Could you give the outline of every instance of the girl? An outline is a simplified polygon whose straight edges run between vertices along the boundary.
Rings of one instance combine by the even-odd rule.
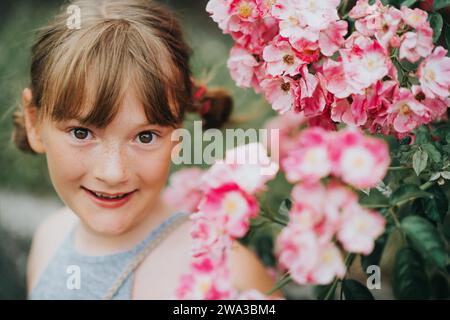
[[[66,206],[41,224],[34,238],[28,264],[28,286],[30,299],[170,299],[178,283],[180,275],[188,271],[190,256],[190,226],[187,212],[177,212],[161,200],[161,191],[168,177],[172,148],[178,143],[171,140],[171,133],[182,125],[185,111],[197,111],[201,107],[193,101],[194,88],[189,67],[189,49],[184,41],[179,24],[166,8],[150,0],[127,0],[93,1],[73,1],[81,11],[81,25],[78,29],[68,27],[65,9],[50,25],[42,29],[32,49],[31,84],[22,93],[23,110],[14,114],[15,129],[14,140],[20,149],[46,156],[50,177],[56,191]],[[238,290],[257,289],[265,293],[274,283],[254,254],[235,242],[231,254],[232,283]],[[219,90],[205,93],[201,101],[210,100],[210,108],[200,111],[208,127],[220,125],[230,114],[231,99]]]

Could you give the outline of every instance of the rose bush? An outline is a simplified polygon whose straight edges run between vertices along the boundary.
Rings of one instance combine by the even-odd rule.
[[[346,298],[373,298],[369,289],[347,276],[354,261],[360,261],[365,273],[368,266],[379,265],[388,247],[395,260],[389,268],[395,298],[446,298],[450,297],[449,270],[450,217],[448,210],[450,168],[450,128],[448,121],[450,78],[450,60],[447,50],[450,44],[450,24],[446,18],[450,1],[427,1],[249,0],[210,0],[206,9],[218,26],[235,41],[227,63],[231,76],[239,87],[250,88],[263,95],[278,114],[265,126],[281,129],[278,145],[268,144],[267,149],[280,148],[280,159],[274,166],[273,175],[260,175],[263,164],[241,165],[228,160],[237,154],[250,153],[266,154],[265,146],[254,144],[227,151],[226,157],[202,173],[194,171],[175,173],[167,198],[190,198],[185,204],[192,212],[194,249],[191,272],[185,275],[176,294],[176,298],[223,299],[248,297],[256,293],[236,293],[228,284],[227,248],[237,239],[253,246],[266,263],[283,274],[274,290],[292,282],[298,285],[317,285],[317,298],[333,298],[338,287]],[[280,209],[274,212],[273,199],[266,195],[280,178],[288,191],[280,195],[285,199],[274,204]],[[201,177],[180,188],[178,175]]]

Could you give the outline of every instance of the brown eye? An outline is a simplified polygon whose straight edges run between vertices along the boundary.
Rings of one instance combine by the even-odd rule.
[[[89,136],[90,132],[88,129],[84,128],[75,128],[71,130],[72,135],[77,139],[80,140],[86,140]]]
[[[156,140],[156,134],[152,132],[143,132],[137,135],[139,136],[137,137],[140,143],[145,144],[150,144],[154,143],[154,140]]]

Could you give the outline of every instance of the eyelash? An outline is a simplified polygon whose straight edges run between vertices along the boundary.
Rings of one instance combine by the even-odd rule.
[[[92,132],[88,129],[81,127],[72,127],[74,128],[70,128],[68,131],[74,139],[79,141],[88,140],[86,139],[80,139],[75,136],[75,131],[80,130],[85,131],[92,135]]]
[[[140,135],[149,133],[152,135],[152,139],[150,143],[141,143],[139,144],[146,145],[153,145],[155,142],[155,140],[161,137],[159,134],[153,131],[149,130],[145,131],[143,131],[138,134],[135,139],[135,140],[139,138]],[[70,128],[68,131],[75,140],[79,141],[88,140],[86,139],[80,139],[76,137],[75,136],[75,131],[78,130],[87,131],[89,135],[90,133],[92,136],[92,131],[86,128],[80,127],[72,127],[74,128]]]

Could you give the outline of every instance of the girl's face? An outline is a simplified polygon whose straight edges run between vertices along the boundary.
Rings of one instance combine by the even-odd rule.
[[[160,200],[160,193],[168,177],[171,159],[171,152],[176,142],[170,138],[174,128],[149,124],[142,105],[135,97],[131,90],[126,95],[117,115],[105,129],[84,126],[74,119],[63,123],[56,123],[50,120],[43,120],[39,128],[38,141],[30,144],[40,143],[46,155],[50,176],[56,191],[64,203],[76,213],[87,227],[98,233],[112,235],[119,235],[134,227],[148,215]]]

